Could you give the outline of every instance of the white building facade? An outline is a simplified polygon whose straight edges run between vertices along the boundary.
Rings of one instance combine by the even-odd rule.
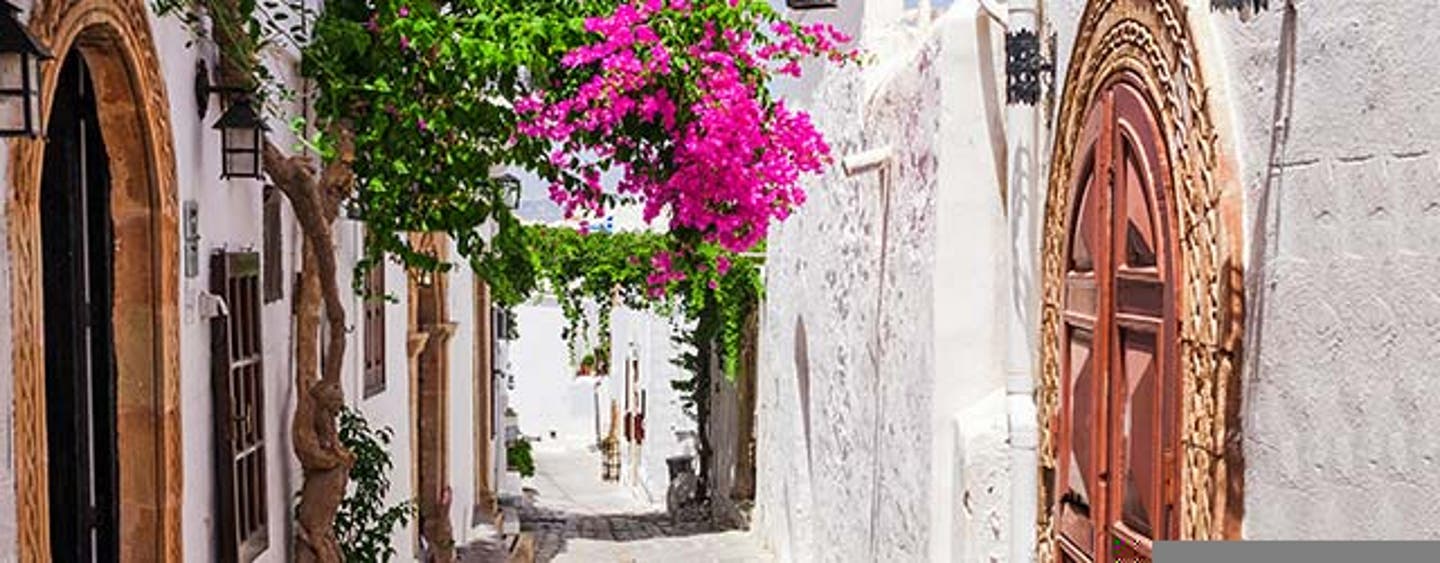
[[[811,184],[806,207],[775,231],[770,241],[760,347],[757,529],[781,560],[1081,561],[1145,555],[1156,539],[1434,539],[1440,520],[1433,516],[1433,391],[1440,386],[1429,367],[1436,227],[1427,217],[1435,198],[1433,78],[1401,54],[1423,50],[1440,15],[1427,6],[1347,2],[1158,0],[904,2],[888,0],[789,13],[800,20],[834,22],[875,57],[872,64],[778,85],[776,91],[810,110],[837,154],[837,169]],[[1034,103],[1007,103],[1006,32],[1036,31],[1040,64],[1032,67],[1042,86]]]
[[[160,17],[142,0],[19,0],[19,19],[56,57],[41,67],[45,139],[17,138],[0,141],[0,186],[4,187],[0,296],[0,560],[68,559],[81,552],[129,561],[289,560],[292,552],[294,503],[302,478],[291,447],[291,419],[295,403],[292,306],[301,241],[287,202],[258,180],[221,179],[221,134],[211,127],[223,109],[219,93],[209,96],[209,112],[199,110],[195,84],[197,66],[215,66],[214,48],[194,39],[177,17]],[[390,263],[374,283],[395,299],[376,308],[349,291],[352,268],[362,255],[363,224],[342,219],[334,226],[350,335],[344,373],[345,403],[394,433],[391,501],[417,500],[422,485],[442,492],[455,542],[461,544],[492,532],[504,452],[497,430],[504,395],[495,391],[494,370],[504,365],[506,343],[496,336],[488,297],[468,268],[455,269],[432,294],[445,318],[416,319],[417,280]],[[215,322],[241,326],[254,338],[230,350],[257,359],[231,397],[247,405],[236,414],[249,453],[233,496],[221,493],[217,444]],[[109,278],[94,283],[90,297],[89,323],[69,325],[57,316],[55,281],[77,251],[87,254],[90,274]],[[98,243],[94,233],[66,248],[53,233],[78,228],[77,215],[62,215],[64,195],[93,191],[106,197],[87,200],[86,228],[103,229],[110,238]],[[420,405],[443,404],[429,454],[442,469],[437,481],[420,476]],[[216,286],[213,257],[229,253],[252,291],[242,300]],[[92,370],[55,355],[72,341],[45,336],[62,326],[106,352],[87,359]],[[97,540],[63,543],[66,519],[92,506],[97,514]],[[264,62],[299,91],[309,87],[298,78],[298,55],[292,51],[269,51]],[[394,538],[400,559],[417,557],[419,523],[413,521]],[[81,499],[55,477],[65,472],[100,476]],[[239,553],[226,553],[226,513],[238,515]],[[82,410],[56,400],[65,388],[98,401]],[[285,123],[270,126],[278,146],[293,146]],[[442,239],[434,244],[454,256],[453,244]],[[65,175],[82,156],[81,176]],[[78,462],[63,451],[92,451]],[[444,360],[420,367],[426,353]],[[67,95],[59,85],[83,85]],[[85,430],[70,438],[60,428]],[[299,105],[281,110],[302,115]]]

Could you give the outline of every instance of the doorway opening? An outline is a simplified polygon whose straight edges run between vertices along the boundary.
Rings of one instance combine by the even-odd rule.
[[[119,557],[116,367],[113,325],[113,238],[109,161],[100,129],[96,97],[89,69],[77,51],[65,58],[53,100],[43,164],[40,200],[44,290],[45,388],[50,504],[50,548],[53,559],[68,561],[113,561]]]

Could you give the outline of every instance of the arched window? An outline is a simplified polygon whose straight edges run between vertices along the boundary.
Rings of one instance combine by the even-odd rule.
[[[1178,373],[1174,243],[1165,185],[1168,174],[1164,143],[1150,102],[1122,75],[1103,88],[1090,107],[1072,171],[1062,328],[1060,404],[1054,514],[1059,562],[1088,562],[1149,559],[1153,541],[1178,538]]]

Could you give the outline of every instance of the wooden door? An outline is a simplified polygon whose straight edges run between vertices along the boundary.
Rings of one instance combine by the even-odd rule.
[[[1055,514],[1059,562],[1149,561],[1153,541],[1176,538],[1178,530],[1177,360],[1173,244],[1164,181],[1168,176],[1162,142],[1149,102],[1122,76],[1103,91],[1088,113],[1080,154],[1073,172],[1063,323],[1061,403],[1056,428],[1059,440]]]
[[[47,135],[40,201],[43,261],[46,401],[51,559],[58,561],[112,561],[119,557],[117,425],[113,317],[113,241],[108,160],[98,121],[97,102],[87,67],[78,53],[66,57],[58,80]]]

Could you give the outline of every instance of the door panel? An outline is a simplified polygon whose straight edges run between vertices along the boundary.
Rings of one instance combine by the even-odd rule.
[[[111,561],[118,557],[118,462],[116,448],[115,358],[112,323],[113,255],[108,158],[99,128],[96,101],[87,67],[80,56],[72,53],[64,62],[56,88],[47,135],[41,191],[47,437],[50,502],[51,555],[55,561]]]
[[[1080,146],[1085,158],[1075,167],[1064,307],[1064,361],[1058,429],[1059,466],[1055,476],[1058,561],[1148,560],[1153,541],[1172,537],[1175,526],[1172,478],[1175,430],[1168,428],[1175,407],[1174,342],[1177,334],[1169,263],[1171,238],[1161,202],[1164,154],[1155,143],[1161,138],[1144,99],[1123,80],[1117,80],[1093,103]]]

